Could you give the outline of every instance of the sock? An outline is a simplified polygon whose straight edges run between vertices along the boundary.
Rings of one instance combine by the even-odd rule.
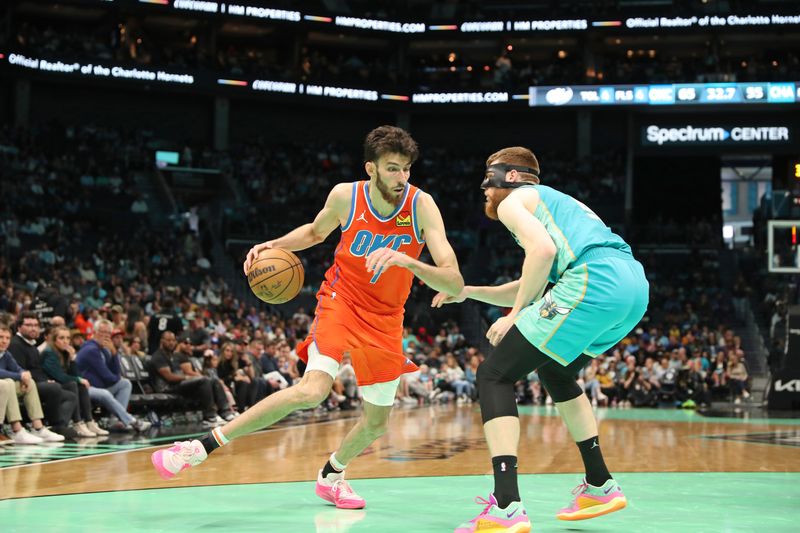
[[[494,495],[500,508],[505,508],[511,503],[520,500],[517,478],[517,456],[497,456],[492,458],[495,484]]]
[[[599,487],[605,484],[612,477],[608,470],[604,461],[597,435],[584,441],[576,443],[580,451],[585,468],[586,476],[586,482],[594,486]]]
[[[199,439],[208,455],[218,448],[227,444],[231,441],[222,434],[221,428],[214,428],[213,430],[200,439]]]
[[[325,479],[330,473],[339,474],[345,469],[346,465],[341,464],[335,457],[335,453],[331,455],[331,456],[324,466],[322,473],[322,478]]]

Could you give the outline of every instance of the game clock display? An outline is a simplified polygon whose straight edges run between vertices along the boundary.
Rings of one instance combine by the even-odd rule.
[[[707,105],[724,104],[793,103],[797,101],[800,90],[795,82],[754,82],[752,83],[707,83],[683,84],[584,86],[547,86],[529,87],[529,106],[625,105]]]

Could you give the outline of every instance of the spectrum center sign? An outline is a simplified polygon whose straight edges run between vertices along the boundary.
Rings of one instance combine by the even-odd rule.
[[[723,126],[696,126],[692,125],[678,126],[663,126],[651,124],[642,127],[642,146],[649,146],[748,145],[767,145],[786,144],[792,142],[790,127],[785,125]]]

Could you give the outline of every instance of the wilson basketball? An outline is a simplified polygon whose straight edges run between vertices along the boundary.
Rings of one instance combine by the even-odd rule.
[[[248,283],[256,297],[269,304],[282,304],[294,298],[301,290],[304,280],[304,268],[298,257],[292,252],[281,249],[267,249],[261,251],[257,258],[253,263],[247,274]]]

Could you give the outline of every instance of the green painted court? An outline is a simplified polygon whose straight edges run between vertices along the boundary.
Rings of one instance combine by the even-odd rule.
[[[4,531],[79,532],[287,531],[321,533],[368,532],[449,532],[484,509],[473,501],[477,495],[486,498],[492,489],[490,465],[476,405],[398,409],[394,415],[393,430],[348,468],[350,483],[368,502],[365,510],[338,510],[315,496],[313,478],[332,447],[353,422],[352,415],[289,418],[274,428],[251,435],[212,455],[207,462],[169,482],[160,480],[149,463],[150,452],[160,447],[197,434],[183,427],[145,436],[116,436],[105,442],[65,443],[53,446],[6,446],[0,454],[0,516]],[[555,513],[572,499],[571,490],[582,480],[579,456],[554,408],[521,406],[520,484],[522,497],[536,532],[798,532],[800,492],[800,430],[798,420],[742,411],[710,413],[661,409],[597,409],[604,454],[629,501],[626,510],[586,521],[568,522],[556,520]]]
[[[370,502],[365,510],[339,510],[326,505],[313,495],[313,483],[275,483],[129,491],[33,498],[0,502],[0,513],[7,523],[16,524],[10,531],[61,531],[66,532],[103,531],[157,532],[186,531],[289,531],[327,533],[362,532],[441,532],[451,530],[462,520],[469,519],[481,509],[471,501],[474,495],[485,493],[492,482],[489,476],[395,478],[356,481],[361,494]],[[720,473],[693,474],[689,473],[645,474],[630,473],[617,476],[629,500],[629,508],[611,515],[584,522],[565,522],[555,519],[554,512],[568,500],[577,476],[560,474],[524,475],[520,480],[527,509],[536,532],[577,531],[610,532],[626,531],[670,533],[701,532],[797,532],[800,474]]]

